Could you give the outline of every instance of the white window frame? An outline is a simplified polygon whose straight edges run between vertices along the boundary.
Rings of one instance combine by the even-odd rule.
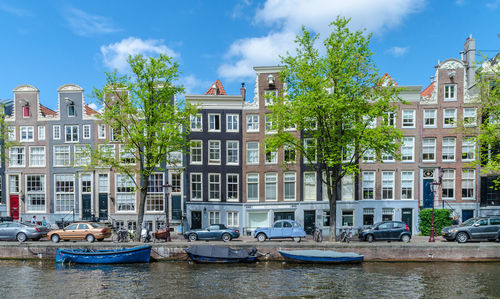
[[[443,95],[444,101],[456,101],[457,99],[457,84],[444,84],[443,89],[444,94]],[[451,93],[453,94],[450,94]]]
[[[166,205],[165,200],[164,192],[163,190],[163,186],[165,182],[165,174],[160,172],[156,172],[151,174],[148,178],[149,184],[148,188],[148,192],[145,203],[145,212],[150,213],[164,213]]]
[[[445,162],[455,162],[456,160],[456,138],[454,137],[444,137],[442,140],[442,161]]]
[[[106,137],[106,125],[104,124],[98,124],[98,139],[105,139]]]
[[[272,120],[271,119],[271,115],[269,114],[265,114],[265,134],[273,134],[277,133],[277,131],[275,127],[274,129],[274,124]]]
[[[414,184],[414,172],[412,171],[402,171],[401,174],[401,199],[406,200],[413,200],[414,196],[414,189],[415,191]],[[407,196],[404,191],[408,190],[409,189],[411,193],[411,197],[407,199]]]
[[[436,128],[437,126],[437,109],[424,109],[423,115],[424,113],[423,126],[425,128]],[[433,124],[427,124],[427,120],[431,120],[432,119]]]
[[[297,192],[296,191],[296,186],[297,182],[296,177],[296,172],[284,172],[283,177],[283,200],[286,201],[296,201]],[[287,189],[286,187],[288,183],[289,184],[293,186],[293,188],[289,189],[293,191],[293,197],[291,196],[286,196],[291,194],[287,194]]]
[[[90,155],[90,151],[86,151],[86,149],[90,150],[90,145],[88,144],[75,144],[74,147],[74,162],[75,166],[85,166],[89,165],[91,161],[91,157],[87,155],[82,155],[85,153],[89,153]]]
[[[436,138],[423,138],[422,141],[422,161],[425,162],[435,162],[436,160]],[[424,156],[425,153],[429,153],[428,154],[432,153],[433,155],[433,159],[425,159]],[[432,151],[426,152],[426,149],[431,149],[432,147]],[[432,141],[432,145],[431,143],[426,144],[426,141]]]
[[[237,140],[227,140],[226,143],[226,165],[239,165],[239,141]],[[236,160],[235,162],[231,162],[229,161],[229,157],[234,155],[230,155],[230,151],[233,151],[236,150]],[[237,148],[230,147],[230,144],[234,145],[235,143],[236,147]]]
[[[208,164],[212,164],[219,165],[221,164],[221,141],[219,140],[209,140],[208,143],[208,151],[209,149],[208,156]],[[212,153],[213,155],[214,158],[212,158]]]
[[[448,109],[443,109],[443,128],[455,128],[457,123],[457,109],[455,108],[450,108]],[[447,114],[450,112],[452,112],[452,120],[453,120],[451,124],[446,124],[447,119],[450,119],[450,115]]]
[[[25,190],[26,198],[25,196],[26,208],[26,213],[45,213],[46,211],[47,198],[46,193],[46,176],[41,174],[25,174]],[[40,177],[40,189],[36,190],[28,190],[29,185],[30,181],[28,177]],[[31,198],[32,196],[36,197],[39,196],[43,197],[43,205],[35,205],[29,204],[32,202]]]
[[[240,197],[239,196],[240,192],[239,183],[239,174],[235,173],[227,173],[226,176],[226,192],[227,196],[226,200],[229,202],[238,202]],[[231,185],[236,186],[236,198],[230,198],[229,193],[229,186]],[[236,178],[236,182],[232,181],[230,183],[230,177]]]
[[[91,125],[83,125],[83,134],[82,138],[85,139],[91,139]]]
[[[259,115],[257,114],[247,114],[246,117],[246,121],[247,123],[246,128],[246,132],[259,132]]]
[[[464,108],[463,111],[463,120],[464,126],[471,127],[473,127],[477,125],[477,109],[475,108]]]
[[[203,131],[203,127],[202,114],[200,113],[196,113],[198,114],[192,115],[190,117],[190,130],[193,132],[198,132]]]
[[[54,145],[53,150],[53,159],[54,157],[53,166],[56,167],[69,167],[71,163],[71,150],[69,145]],[[60,155],[64,154],[65,156],[67,153],[67,159],[66,157],[62,158],[56,156],[59,154]],[[61,149],[65,148],[68,151],[64,151],[56,150],[57,148]],[[67,162],[68,163],[58,164],[59,160],[63,160],[63,162]]]
[[[226,117],[226,131],[229,132],[239,132],[239,115],[237,114],[227,114]],[[235,129],[232,127],[236,126],[236,128]]]
[[[115,207],[116,213],[128,213],[135,212],[137,208],[136,194],[133,181],[128,175],[124,174],[117,173],[115,176]],[[133,209],[129,208],[133,206]]]
[[[381,190],[382,200],[394,200],[395,190],[395,179],[394,181],[395,176],[395,172],[393,171],[382,171],[382,181]],[[390,191],[391,195],[390,197],[385,195],[384,193]]]
[[[221,177],[220,173],[209,173],[208,176],[208,200],[211,201],[221,201],[221,192],[222,194],[221,185]],[[218,193],[218,196],[216,197],[212,197],[212,192],[211,187],[213,186],[218,188],[218,190],[217,191],[213,191]],[[212,181],[213,178],[218,178],[218,181]]]
[[[247,165],[258,165],[259,163],[259,147],[260,149],[259,142],[257,141],[248,141],[246,144],[246,161]],[[251,153],[255,153],[256,151],[256,161],[250,161]],[[255,145],[256,143],[257,147],[255,150],[255,148],[249,149],[250,144],[251,145]]]
[[[26,151],[25,147],[19,146],[15,146],[17,147],[11,147],[9,150],[9,167],[25,167],[26,163]],[[17,162],[19,162],[19,157],[21,157],[22,164]],[[18,155],[16,159],[14,159],[14,155]],[[14,164],[13,161],[17,161]]]
[[[272,90],[265,90],[264,93],[264,105],[267,106],[272,105],[273,103],[273,99],[265,96],[270,95],[276,97],[278,96],[278,90],[274,89]]]
[[[79,142],[79,125],[65,125],[65,135],[65,143],[75,143]],[[70,134],[68,135],[68,131],[66,130],[70,129]],[[74,139],[75,135],[75,132],[76,134],[76,140]],[[68,136],[71,138],[68,141]],[[76,132],[74,130],[76,127]]]
[[[53,125],[53,139],[56,140],[60,140],[61,138],[61,129],[60,125]]]
[[[219,224],[221,223],[220,212],[221,211],[210,211],[208,212],[209,216],[209,225]]]
[[[54,174],[54,192],[55,196],[54,203],[54,214],[66,214],[71,211],[75,208],[75,176],[74,174]],[[66,182],[72,184],[65,187],[69,190],[58,191],[57,184],[58,186],[58,182]],[[66,201],[72,201],[73,204],[64,205],[60,203]],[[65,207],[65,209],[61,209],[60,207]],[[58,178],[63,178],[59,181]]]
[[[362,199],[365,200],[374,200],[375,198],[375,194],[376,180],[375,171],[363,171],[362,174]],[[365,189],[367,189],[367,191],[371,191],[368,189],[371,189],[372,195],[371,197],[365,197]]]
[[[221,132],[221,114],[214,113],[212,114],[208,114],[208,132]],[[212,129],[212,117],[214,120],[213,124],[214,126]],[[216,121],[218,117],[218,129],[217,127],[217,123]]]
[[[462,183],[461,190],[462,200],[474,200],[475,196],[475,170],[473,169],[464,169],[466,168],[462,169]],[[464,189],[471,189],[472,193],[472,196],[463,196],[464,194]],[[468,184],[469,186],[466,185]]]
[[[8,126],[8,140],[11,141],[16,141],[16,127],[14,126]]]
[[[304,201],[316,201],[317,199],[317,173],[308,171],[303,173],[303,197]],[[306,177],[310,175],[313,179],[312,183],[311,183],[309,187]],[[310,193],[307,192],[310,191]]]
[[[20,142],[33,142],[34,140],[34,126],[20,126]]]
[[[265,164],[269,165],[273,164],[277,164],[278,162],[278,152],[276,151],[269,151],[267,150],[267,146],[265,146]],[[269,158],[271,159],[268,159]]]
[[[308,164],[316,163],[317,159],[317,145],[314,139],[312,138],[304,138],[304,150],[307,152],[310,147],[313,147],[314,149],[314,160],[310,161],[309,160],[306,156],[305,154],[304,157],[304,164]],[[312,145],[312,146],[310,145],[311,143]]]
[[[258,202],[259,200],[260,195],[259,188],[259,173],[247,173],[246,182],[246,193],[247,201],[250,202]],[[250,191],[249,184],[256,185],[256,187],[257,193],[256,191],[257,198],[255,199],[250,199],[249,194],[249,189]]]
[[[40,141],[41,141],[45,140],[46,136],[45,125],[41,125],[37,127],[38,139]]]
[[[239,227],[239,212],[237,211],[228,211],[226,217],[227,221],[226,222],[227,227]]]
[[[45,146],[30,146],[29,149],[29,166],[32,167],[46,167],[46,153]],[[31,162],[34,161],[38,161],[36,160],[38,159],[34,159],[33,152],[34,149],[41,149],[39,148],[43,149],[43,155],[40,156],[43,158],[37,160],[43,162],[40,165],[36,164],[36,165]],[[39,154],[38,152],[37,154]]]
[[[277,201],[278,199],[278,174],[275,172],[271,172],[269,173],[265,173],[265,201]],[[272,188],[274,188],[274,192],[270,192],[267,187]]]
[[[416,113],[415,109],[403,109],[402,112],[402,128],[414,128],[416,127],[416,123],[415,118]],[[404,113],[409,113],[412,115],[407,115]],[[405,120],[411,120],[411,122],[406,121],[406,123]],[[408,118],[408,116],[411,116],[411,118]]]
[[[404,163],[411,163],[415,161],[415,137],[411,136],[405,136],[402,138],[401,155],[401,161]],[[410,157],[408,154],[411,153],[411,158],[412,159],[407,159],[404,157]]]
[[[190,153],[190,164],[193,165],[202,165],[203,163],[203,141],[201,140],[191,140]],[[195,155],[193,155],[193,149],[199,150],[200,153]],[[193,161],[193,156],[200,157],[200,160]],[[195,145],[197,146],[192,146]]]
[[[201,173],[196,173],[192,172],[194,173],[190,173],[190,183],[189,187],[190,193],[190,200],[193,201],[203,201],[203,174]],[[196,184],[199,184],[199,191],[200,197],[193,197],[193,188],[193,182]],[[193,181],[193,178],[195,176],[199,176],[199,180]]]
[[[462,140],[462,153],[461,158],[462,156],[462,161],[474,161],[475,159],[475,142],[469,138],[472,138],[470,137],[464,137]],[[469,155],[469,153],[472,153],[472,158],[467,158]],[[466,148],[471,148],[471,150],[469,151],[465,151]],[[464,154],[466,154],[466,158],[464,160]]]
[[[444,169],[442,180],[442,198],[445,200],[455,200],[456,196],[456,179],[455,181],[456,175],[456,170],[454,169]],[[449,197],[448,194],[445,197],[444,190],[451,189],[453,190],[453,197]],[[452,188],[444,188],[448,186],[449,184]]]

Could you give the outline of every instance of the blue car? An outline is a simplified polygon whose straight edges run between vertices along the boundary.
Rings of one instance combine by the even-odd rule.
[[[189,230],[184,233],[184,237],[189,241],[204,240],[221,240],[225,242],[232,240],[230,239],[239,238],[240,234],[239,230],[235,229],[231,229],[222,224],[213,224],[203,229],[199,229]]]
[[[305,231],[302,228],[296,221],[290,220],[279,220],[274,223],[273,227],[265,228],[257,228],[254,232],[254,236],[259,242],[263,242],[267,239],[292,238],[295,242],[300,242],[306,235]]]

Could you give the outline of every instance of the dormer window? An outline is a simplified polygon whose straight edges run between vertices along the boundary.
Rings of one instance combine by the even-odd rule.
[[[75,115],[75,106],[73,105],[69,105],[68,108],[68,116],[70,117],[74,117]]]
[[[30,108],[29,104],[25,104],[27,105],[23,106],[23,117],[30,117]]]

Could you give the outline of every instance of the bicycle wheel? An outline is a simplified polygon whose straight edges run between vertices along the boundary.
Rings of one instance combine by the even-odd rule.
[[[116,233],[112,235],[112,242],[116,243],[120,241],[120,238],[118,234]]]

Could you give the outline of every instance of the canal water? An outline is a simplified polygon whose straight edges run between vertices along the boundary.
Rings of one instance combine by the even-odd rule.
[[[52,262],[42,262],[0,261],[0,298],[188,298],[269,298],[286,297],[319,298],[347,297],[384,298],[393,297],[416,298],[492,298],[500,296],[500,263],[377,263],[369,262],[358,265],[294,265],[275,262],[263,262],[247,265],[199,265],[186,262],[161,262],[137,265],[57,265]]]

